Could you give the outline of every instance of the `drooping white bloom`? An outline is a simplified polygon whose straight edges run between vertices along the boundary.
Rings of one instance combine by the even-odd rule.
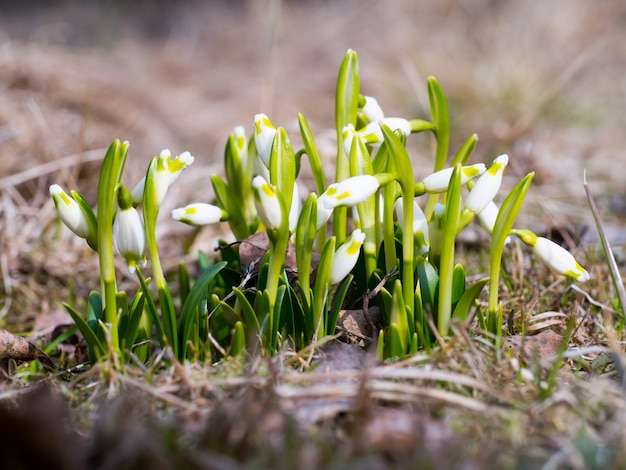
[[[172,158],[171,153],[169,149],[163,149],[157,159],[156,183],[157,191],[157,202],[159,206],[163,201],[170,185],[176,181],[184,169],[194,163],[195,159],[189,152],[184,152],[179,156]],[[134,205],[142,203],[145,184],[145,175],[135,187],[131,193]]]
[[[481,226],[487,231],[491,234],[493,231],[495,224],[499,211],[498,207],[492,200],[482,211],[477,214],[478,219]],[[505,245],[510,244],[511,237],[507,236],[505,240]]]
[[[184,169],[185,169],[194,163],[195,159],[190,152],[186,151],[174,158],[172,158],[171,153],[167,148],[161,152],[160,158],[167,158],[169,177],[169,185],[173,184],[178,178]]]
[[[354,267],[358,259],[360,249],[365,239],[365,234],[357,228],[352,234],[350,238],[339,247],[334,254],[330,279],[330,284],[336,284],[346,277]]]
[[[428,222],[423,211],[415,198],[413,204],[413,214],[412,229],[418,246],[427,248],[429,244]],[[404,218],[404,209],[402,199],[401,197],[395,201],[394,207],[396,212],[397,219],[400,224],[403,224]]]
[[[55,205],[58,216],[71,231],[82,238],[87,238],[90,234],[90,228],[88,222],[79,205],[70,195],[65,192],[59,184],[54,184],[49,187],[49,191]]]
[[[381,121],[384,117],[384,113],[382,109],[379,105],[377,101],[374,97],[365,96],[365,105],[361,109],[361,111],[365,116],[369,122],[376,122]]]
[[[535,255],[548,267],[556,273],[570,277],[580,282],[584,282],[590,279],[590,275],[575,259],[571,253],[561,246],[554,242],[544,237],[537,237],[535,242],[532,248]]]
[[[320,229],[329,219],[333,212],[333,209],[328,209],[325,201],[326,197],[323,193],[317,200],[317,217],[316,230],[320,230]]]
[[[267,230],[275,230],[281,227],[282,221],[282,213],[280,203],[277,195],[271,185],[267,183],[265,179],[261,176],[256,176],[252,183],[254,191],[254,200],[257,213],[261,221]]]
[[[201,203],[193,203],[181,208],[174,209],[171,214],[174,219],[193,226],[201,226],[216,223],[224,219],[227,214],[219,207],[211,204]]]
[[[439,193],[447,191],[448,189],[454,168],[450,167],[436,172],[426,177],[422,182],[425,191],[429,193]],[[480,163],[461,167],[461,185],[465,185],[470,180],[484,173],[486,168],[484,164]]]
[[[274,138],[276,134],[276,129],[265,114],[256,114],[254,120],[254,126],[255,128],[254,137],[257,154],[268,169],[270,165],[270,156]]]
[[[358,130],[358,134],[363,138],[366,143],[376,145],[381,144],[384,138],[380,124],[381,122],[388,126],[393,131],[399,130],[408,135],[411,131],[411,127],[409,121],[403,118],[392,117],[388,118],[384,118],[379,121],[372,121],[363,128]]]
[[[374,176],[368,175],[360,175],[348,178],[338,183],[334,183],[328,186],[327,190],[320,196],[320,200],[327,209],[332,209],[338,206],[353,206],[366,200],[376,192],[380,185],[379,181]]]
[[[140,216],[135,208],[130,207],[125,209],[120,209],[116,215],[113,227],[113,238],[116,248],[120,254],[125,260],[130,273],[134,273],[138,265],[143,265],[145,258],[145,240],[143,226]]]
[[[495,203],[492,200],[484,209],[477,214],[477,216],[482,227],[490,233],[492,233],[494,228],[495,224],[499,211],[499,209]]]
[[[477,180],[474,186],[465,199],[464,208],[478,214],[486,208],[496,195],[501,185],[503,172],[508,163],[508,155],[504,154],[495,159],[489,169],[482,174]]]
[[[407,135],[411,133],[411,126],[408,120],[403,118],[395,117],[391,117],[387,118],[384,118],[380,120],[393,131],[400,130]]]

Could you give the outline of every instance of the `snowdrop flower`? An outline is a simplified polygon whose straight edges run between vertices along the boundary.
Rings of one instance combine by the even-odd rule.
[[[495,224],[499,211],[499,209],[495,203],[492,200],[484,209],[477,214],[477,216],[482,227],[490,233],[492,233],[494,228]]]
[[[360,138],[360,134],[357,133],[353,124],[350,123],[343,128],[342,136],[345,155],[349,158],[352,143],[355,137]]]
[[[567,276],[581,282],[584,282],[590,279],[590,274],[578,263],[570,252],[558,244],[546,238],[538,236],[529,230],[522,229],[513,231],[524,243],[532,247],[533,253],[550,269],[555,273]]]
[[[265,179],[260,176],[256,176],[253,180],[254,200],[257,213],[261,221],[267,230],[275,230],[279,229],[282,223],[282,213],[280,203],[277,195],[271,185],[267,183]]]
[[[493,231],[495,224],[499,211],[498,206],[491,200],[484,209],[477,214],[478,219],[481,226],[487,231],[491,234]],[[505,245],[508,245],[510,243],[511,237],[507,236],[505,240]]]
[[[145,265],[145,242],[143,225],[137,210],[131,206],[124,209],[120,208],[115,218],[113,229],[113,238],[116,248],[120,254],[125,260],[130,273],[134,273],[138,265]]]
[[[474,213],[479,213],[486,208],[496,195],[501,186],[503,172],[508,163],[508,155],[504,154],[495,159],[491,167],[480,176],[466,198],[464,204],[464,208]]]
[[[201,226],[215,223],[227,219],[227,213],[217,206],[204,203],[193,203],[181,208],[174,209],[171,214],[173,219],[177,220],[186,224],[196,226]]]
[[[320,200],[326,209],[333,209],[338,206],[352,206],[365,201],[377,191],[380,186],[379,180],[375,177],[370,175],[360,175],[348,178],[338,183],[334,183],[328,186],[327,190],[320,196]]]
[[[170,185],[176,181],[184,169],[194,163],[195,159],[189,152],[185,152],[173,159],[169,149],[163,149],[157,160],[156,184],[157,188],[157,202],[160,207],[164,199]],[[132,195],[133,203],[137,205],[142,202],[145,185],[145,175],[132,191]]]
[[[276,133],[276,129],[265,114],[256,114],[254,120],[254,124],[255,130],[254,137],[257,154],[267,168],[270,166],[270,157],[273,141]]]
[[[415,240],[422,253],[428,249],[429,243],[428,222],[423,211],[415,199],[413,200],[413,219],[412,228],[415,238]],[[402,200],[402,198],[398,198],[395,203],[394,206],[398,221],[401,225],[404,220],[404,210]]]
[[[171,153],[167,148],[160,153],[160,158],[165,158],[167,159],[169,174],[169,185],[172,185],[178,178],[184,169],[185,169],[194,163],[195,159],[190,153],[191,152],[186,151],[174,158],[172,158]]]
[[[384,137],[381,129],[380,122],[384,123],[386,125],[393,131],[399,130],[408,135],[411,131],[411,127],[409,121],[403,118],[397,118],[393,117],[389,118],[384,118],[379,121],[372,122],[368,124],[363,128],[358,130],[358,132],[367,144],[378,145],[382,143]]]
[[[326,201],[327,197],[323,194],[317,199],[317,217],[316,230],[320,230],[323,225],[328,221],[333,212],[333,209],[328,209],[326,206]]]
[[[56,208],[57,214],[64,224],[75,234],[82,238],[88,238],[92,233],[92,229],[86,216],[83,212],[80,206],[73,197],[66,193],[59,184],[54,184],[49,187],[49,191]]]
[[[584,282],[590,279],[590,275],[575,259],[571,253],[561,246],[554,242],[544,237],[537,237],[536,241],[532,248],[535,255],[545,263],[549,268],[555,272],[572,278],[580,282]]]
[[[334,254],[330,279],[331,284],[336,284],[346,277],[354,267],[358,259],[360,249],[365,239],[365,234],[357,228],[352,234],[350,238],[339,247]]]
[[[368,122],[378,122],[384,119],[384,113],[382,109],[379,105],[377,101],[374,97],[365,96],[365,103],[361,110],[364,116],[367,118]]]
[[[436,172],[426,177],[421,183],[417,183],[416,187],[420,192],[435,193],[447,192],[454,168],[450,167]],[[484,173],[486,168],[484,164],[480,163],[475,165],[461,167],[461,185],[465,185],[470,180]]]

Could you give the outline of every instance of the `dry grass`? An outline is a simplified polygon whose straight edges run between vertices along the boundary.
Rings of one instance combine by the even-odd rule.
[[[150,157],[167,146],[177,153],[189,149],[199,160],[168,199],[162,212],[192,200],[208,201],[207,177],[220,169],[224,139],[234,125],[250,123],[254,114],[263,111],[293,134],[298,110],[310,120],[321,143],[333,154],[333,89],[338,63],[349,46],[359,53],[363,91],[376,96],[389,114],[418,117],[426,115],[425,77],[435,75],[448,95],[453,119],[453,148],[475,131],[481,139],[476,153],[483,162],[506,150],[511,156],[508,187],[531,169],[538,175],[523,212],[526,226],[575,234],[578,256],[594,276],[581,293],[534,265],[517,248],[507,257],[511,293],[505,306],[515,330],[566,332],[566,317],[576,320],[568,349],[613,345],[623,352],[622,342],[610,342],[614,293],[591,231],[580,232],[591,220],[582,189],[583,167],[603,213],[619,258],[623,245],[625,181],[625,124],[626,30],[622,26],[626,8],[621,3],[566,0],[539,3],[482,1],[251,1],[200,3],[184,2],[155,9],[150,2],[115,2],[101,11],[69,2],[48,10],[12,8],[0,15],[0,286],[0,313],[4,326],[17,332],[36,332],[35,321],[59,311],[58,302],[70,299],[80,307],[90,289],[98,288],[94,256],[55,222],[46,187],[54,181],[78,189],[93,202],[98,162],[112,138],[130,140],[129,177],[138,179]],[[395,365],[379,365],[362,352],[349,351],[359,364],[349,371],[317,351],[318,369],[309,371],[287,351],[274,361],[254,358],[245,363],[158,365],[148,371],[130,368],[122,374],[102,366],[80,374],[41,378],[53,393],[30,395],[32,377],[15,374],[2,383],[0,415],[16,430],[1,453],[19,459],[21,449],[33,458],[65,468],[150,467],[229,468],[274,466],[278,468],[359,467],[480,468],[484,467],[619,468],[626,465],[626,417],[623,368],[619,355],[604,369],[594,362],[596,351],[565,360],[549,395],[541,387],[552,369],[532,355],[517,359],[493,349],[462,329],[430,357],[416,357]],[[200,248],[209,252],[220,233],[202,231],[188,255],[180,248],[191,232],[163,217],[159,224],[168,267]],[[429,173],[428,142],[419,141],[412,147],[417,175]],[[476,272],[482,269],[476,246],[467,246],[467,256],[478,258]],[[520,379],[520,366],[533,373],[534,378]],[[65,439],[49,440],[62,427]]]

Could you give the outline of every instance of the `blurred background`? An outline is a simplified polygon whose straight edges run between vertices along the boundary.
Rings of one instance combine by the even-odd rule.
[[[388,116],[428,118],[426,78],[435,75],[448,96],[452,123],[452,152],[474,132],[481,138],[472,160],[487,163],[505,151],[512,158],[504,185],[510,187],[530,170],[538,173],[524,212],[531,226],[578,225],[591,221],[582,186],[583,169],[608,221],[623,222],[626,209],[626,5],[623,1],[554,0],[547,2],[480,0],[344,0],[84,1],[0,1],[0,196],[2,200],[1,245],[4,285],[15,285],[11,273],[41,265],[64,279],[63,266],[75,266],[75,259],[67,261],[68,246],[81,247],[66,233],[55,228],[55,238],[46,238],[55,214],[46,189],[53,181],[79,190],[94,203],[98,164],[113,138],[131,141],[127,185],[134,186],[152,156],[169,147],[175,155],[188,149],[198,160],[181,178],[162,211],[165,220],[171,208],[193,201],[213,200],[207,177],[221,171],[224,142],[235,125],[244,124],[251,133],[253,116],[262,111],[277,125],[285,127],[297,146],[297,112],[306,115],[330,166],[334,148],[334,89],[338,67],[348,47],[359,54],[362,93],[376,97]],[[417,178],[432,171],[428,136],[410,137]],[[163,236],[186,228],[165,223]],[[14,255],[28,251],[29,265],[24,269],[25,258]]]

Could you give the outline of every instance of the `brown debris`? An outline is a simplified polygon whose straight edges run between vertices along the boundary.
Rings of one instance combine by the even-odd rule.
[[[20,362],[27,361],[38,360],[46,370],[54,371],[55,367],[49,357],[42,351],[24,338],[15,335],[5,330],[0,328],[0,358],[3,360],[12,359]]]
[[[362,309],[354,310],[341,310],[338,317],[337,326],[344,334],[346,340],[351,343],[357,344],[363,348],[369,345],[377,332],[372,330],[372,326],[377,329],[380,325],[380,312],[378,307],[372,307],[368,309],[369,320]]]
[[[536,358],[543,359],[554,355],[563,340],[563,337],[551,330],[546,329],[537,334],[532,336],[514,335],[506,337],[506,346],[516,354],[522,354],[522,358],[528,362]]]

